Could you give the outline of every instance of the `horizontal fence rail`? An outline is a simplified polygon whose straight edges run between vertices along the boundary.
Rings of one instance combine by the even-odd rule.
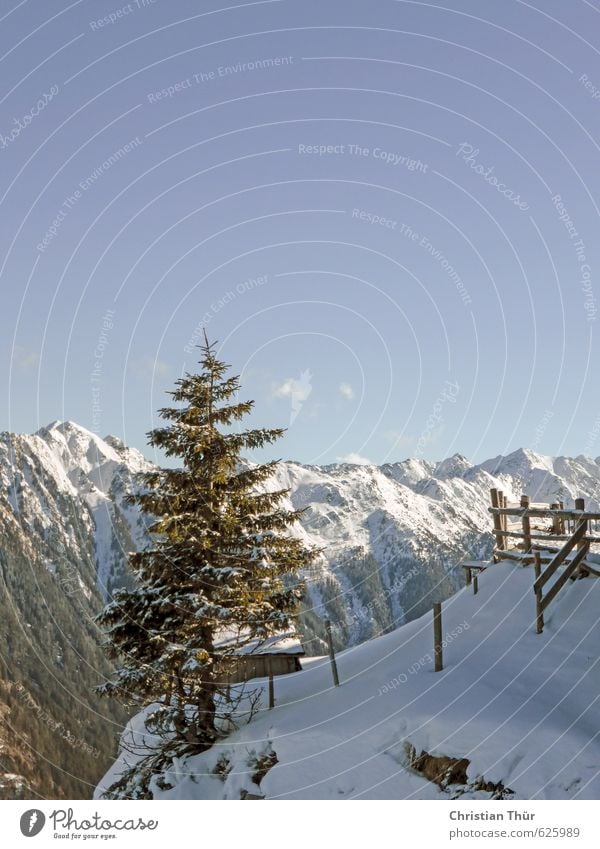
[[[560,509],[553,509],[550,507],[536,507],[534,506],[525,508],[517,505],[500,508],[491,507],[487,508],[490,513],[502,515],[513,515],[517,517],[527,516],[531,518],[536,517],[555,517],[570,518],[574,520],[584,519],[600,521],[600,512],[596,512]]]
[[[571,534],[562,534],[542,533],[531,532],[529,536],[530,539],[543,539],[551,541],[565,541],[571,538]],[[506,531],[502,530],[497,532],[504,538],[523,538],[523,531]],[[586,538],[589,543],[600,543],[600,536],[588,535]]]

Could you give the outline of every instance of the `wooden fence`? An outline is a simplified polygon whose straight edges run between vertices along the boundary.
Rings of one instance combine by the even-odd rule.
[[[600,576],[600,566],[590,564],[586,559],[593,544],[600,544],[600,513],[585,510],[584,498],[575,499],[575,509],[565,509],[563,502],[556,502],[549,505],[531,503],[528,496],[522,495],[519,504],[508,504],[503,492],[492,488],[490,511],[493,517],[493,532],[496,540],[495,559],[515,559],[525,563],[535,563],[536,628],[538,633],[542,632],[544,624],[544,611],[570,579],[587,575]],[[545,587],[553,577],[553,582],[550,587]],[[543,563],[549,564],[543,569]]]
[[[508,556],[510,551],[519,550],[529,554],[532,562],[534,550],[552,551],[556,543],[564,543],[571,538],[580,522],[585,522],[585,541],[591,545],[600,543],[600,512],[585,511],[584,498],[575,499],[575,508],[565,509],[562,502],[547,504],[531,503],[528,496],[522,495],[519,504],[508,504],[506,498],[501,491],[492,488],[491,495],[492,505],[489,510],[493,518],[493,531],[496,541],[496,554],[501,557]]]

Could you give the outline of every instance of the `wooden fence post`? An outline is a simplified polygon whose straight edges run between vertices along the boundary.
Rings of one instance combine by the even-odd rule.
[[[582,497],[575,500],[575,509],[583,511],[585,510],[585,501]],[[580,549],[588,547],[588,543],[584,537],[578,544],[576,548]],[[582,520],[578,524],[584,523],[586,528],[585,534],[587,535],[589,527],[589,524],[587,520]],[[581,567],[575,572],[576,576],[581,576]]]
[[[559,522],[560,533],[564,535],[565,533],[565,521],[564,517],[560,517]],[[560,510],[564,510],[564,502],[561,500],[558,501],[558,506]]]
[[[498,514],[494,512],[493,517],[494,534],[496,538],[496,547],[499,551],[504,549],[504,541],[505,539],[501,533],[500,533],[503,529],[502,517]],[[499,501],[499,494],[497,488],[493,488],[490,490],[492,507],[498,507],[502,506]]]
[[[269,704],[269,710],[273,708],[275,703],[274,694],[274,678],[270,660],[269,662],[269,678],[268,682]]]
[[[522,516],[522,523],[524,543],[524,551],[528,553],[531,549],[531,535],[530,520],[528,516]],[[520,504],[522,508],[528,509],[530,505],[530,497],[526,495],[521,496]]]
[[[442,635],[442,607],[441,603],[433,603],[434,645],[435,672],[443,671],[443,658]]]
[[[331,667],[334,686],[339,687],[340,685],[335,655],[331,630],[331,623],[329,619],[326,619],[324,624],[326,629],[328,647]]]
[[[500,521],[501,529],[507,531],[507,526],[508,518],[505,514],[500,514]],[[502,490],[498,490],[498,506],[502,509],[504,506],[504,495]],[[503,537],[503,546],[505,549],[508,548],[508,539],[505,537]]]
[[[555,515],[552,519],[552,533],[555,535],[561,535],[561,518]],[[559,510],[561,505],[557,502],[550,505],[550,509],[555,510]]]
[[[536,599],[536,632],[539,634],[543,632],[544,623],[543,610],[541,605],[542,599],[542,593],[541,588],[535,591]],[[537,550],[534,554],[534,562],[535,578],[536,582],[541,575],[541,555]]]

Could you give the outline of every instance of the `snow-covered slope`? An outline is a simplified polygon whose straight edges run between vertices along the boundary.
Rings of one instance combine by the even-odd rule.
[[[597,725],[600,671],[600,580],[588,579],[569,584],[549,610],[544,634],[536,635],[534,625],[533,570],[505,562],[491,567],[481,575],[478,595],[465,588],[443,605],[444,671],[433,672],[431,614],[338,655],[341,686],[333,689],[328,658],[310,658],[302,672],[276,679],[276,707],[265,710],[264,681],[251,682],[263,690],[262,708],[256,716],[212,749],[178,764],[152,787],[156,799],[232,799],[264,797],[271,799],[387,799],[509,796],[520,799],[597,799],[600,795],[600,742]],[[455,759],[455,781],[442,788],[410,766],[423,751],[431,769],[451,762],[432,760],[443,757]],[[142,744],[142,717],[135,717],[124,736],[128,744]],[[127,754],[117,761],[97,790],[98,797],[122,772]]]

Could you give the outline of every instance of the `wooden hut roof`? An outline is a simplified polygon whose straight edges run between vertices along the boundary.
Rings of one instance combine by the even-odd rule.
[[[304,656],[305,652],[300,640],[295,632],[278,634],[262,639],[254,639],[240,646],[235,647],[240,638],[229,634],[224,634],[215,644],[215,648],[225,651],[229,648],[234,647],[233,654],[240,655],[263,655],[280,654],[299,656]]]

